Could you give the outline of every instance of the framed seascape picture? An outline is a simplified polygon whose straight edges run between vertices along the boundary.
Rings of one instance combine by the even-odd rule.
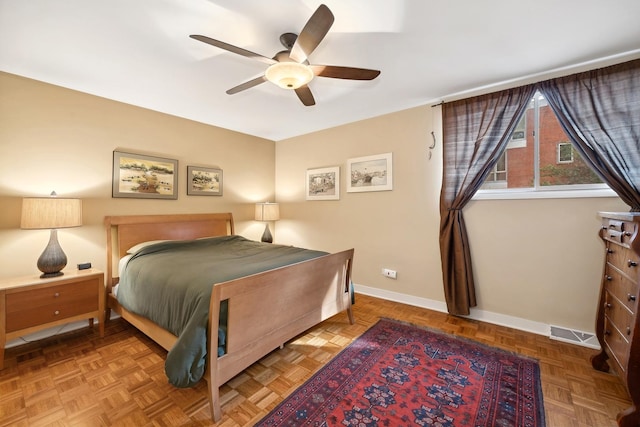
[[[223,192],[223,172],[221,169],[195,166],[187,166],[187,195],[194,195],[217,196],[222,196]]]
[[[348,182],[347,180],[347,192],[356,192],[385,191],[393,189],[392,153],[387,153],[371,156],[348,159],[347,164]]]
[[[167,199],[177,199],[178,160],[118,151],[113,151],[112,197]]]
[[[340,167],[334,167],[311,169],[307,170],[306,175],[306,200],[339,200],[340,196]]]

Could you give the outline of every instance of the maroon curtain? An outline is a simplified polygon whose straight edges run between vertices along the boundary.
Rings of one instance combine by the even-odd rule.
[[[449,313],[456,315],[467,315],[476,303],[473,274],[469,244],[463,216],[462,209],[480,187],[505,149],[511,135],[535,91],[535,85],[531,85],[443,104],[443,179],[440,202],[440,245],[445,297]]]

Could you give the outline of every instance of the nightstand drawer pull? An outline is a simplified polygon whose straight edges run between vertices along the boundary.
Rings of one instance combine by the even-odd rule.
[[[56,298],[60,296],[59,292],[55,292],[53,296]]]
[[[634,267],[638,266],[638,263],[637,262],[632,260],[628,260],[627,264],[629,268],[630,267]]]
[[[610,254],[614,253],[614,250],[610,249],[612,248],[607,248],[606,251],[606,253]]]
[[[636,301],[636,296],[634,295],[628,294],[628,301]]]
[[[611,303],[605,303],[605,308],[609,309],[610,308],[612,307]]]
[[[626,328],[627,335],[631,335],[631,328],[629,327]]]
[[[60,314],[59,310],[56,310],[54,313],[54,315],[59,315]]]
[[[605,278],[607,281],[611,281],[612,280],[612,276],[606,275],[605,274]]]

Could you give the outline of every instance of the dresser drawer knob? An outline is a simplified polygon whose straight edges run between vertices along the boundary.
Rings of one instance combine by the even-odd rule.
[[[606,248],[606,252],[607,254],[611,254],[614,253],[614,250],[610,248]]]
[[[612,280],[612,276],[606,275],[605,278],[607,281],[611,281]]]
[[[59,292],[55,292],[54,294],[54,298],[55,296],[56,298],[60,296]]]
[[[628,260],[628,267],[637,267],[638,265],[638,263],[637,262],[632,260]]]
[[[604,307],[605,305],[605,309],[606,308],[608,309],[612,307],[611,303],[605,303]]]
[[[57,309],[54,313],[54,315],[59,315],[60,313]]]
[[[631,294],[628,294],[628,301],[636,301],[636,296]]]

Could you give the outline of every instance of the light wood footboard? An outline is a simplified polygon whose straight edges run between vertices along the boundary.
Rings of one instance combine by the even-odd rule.
[[[354,249],[345,251],[238,279],[215,284],[210,303],[209,328],[208,377],[209,395],[214,421],[218,421],[221,417],[219,398],[219,387],[267,354],[304,331],[338,313],[346,311],[352,325],[354,321],[351,307],[350,280]],[[216,348],[210,343],[216,343],[220,309],[220,302],[228,299],[227,342],[225,355],[217,357]]]

